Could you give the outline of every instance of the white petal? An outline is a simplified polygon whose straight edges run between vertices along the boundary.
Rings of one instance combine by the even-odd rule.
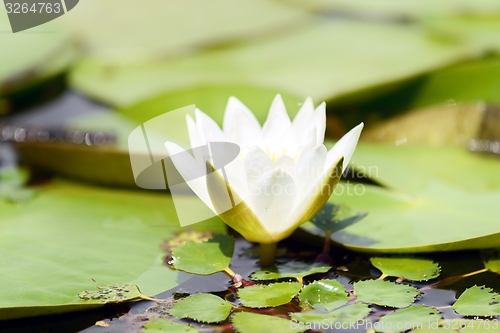
[[[264,173],[250,189],[249,197],[246,201],[252,209],[266,229],[271,233],[278,233],[288,229],[288,217],[295,204],[296,190],[296,186],[292,177],[288,174],[278,169],[273,169]]]
[[[323,176],[324,172],[324,168],[326,160],[327,154],[327,148],[323,145],[318,145],[303,155],[297,162],[293,175],[296,182],[298,186],[299,192],[299,196],[304,193],[308,193],[310,191],[310,187],[315,185],[319,179]]]
[[[200,138],[206,142],[210,141],[215,142],[213,141],[222,142],[227,141],[226,137],[216,122],[202,111],[198,109],[195,110],[196,122]]]
[[[280,169],[281,170],[291,175],[294,171],[295,167],[295,161],[292,157],[285,155],[284,155],[275,160],[273,163],[274,168]]]
[[[250,148],[256,145],[262,147],[264,146],[263,141],[260,124],[251,111],[242,103],[234,97],[230,97],[226,110],[224,118],[224,132],[230,141],[240,145],[243,154],[246,154]]]
[[[307,124],[312,116],[314,111],[314,105],[312,100],[309,96],[304,102],[297,114],[293,120],[293,124],[298,130],[303,124]]]
[[[206,166],[204,160],[196,159],[185,150],[176,144],[171,142],[166,142],[165,145],[173,165],[185,182],[196,195],[213,211],[215,211],[209,196],[204,175],[206,175]],[[170,187],[172,183],[180,183],[180,180],[175,175],[175,171],[170,169],[169,164],[165,162],[167,178]]]
[[[272,162],[268,155],[259,147],[253,147],[245,156],[244,160],[247,180],[250,187],[256,181],[267,171],[271,170],[273,167]]]
[[[269,114],[263,126],[262,131],[265,140],[268,145],[276,142],[286,131],[292,124],[290,119],[287,113],[286,108],[282,99],[279,93],[274,99],[270,108]]]
[[[196,123],[192,117],[188,114],[187,116],[186,114],[186,120],[188,132],[191,148],[199,147],[205,145],[207,141],[201,139],[198,130]]]
[[[314,126],[316,130],[316,145],[318,145],[323,144],[325,136],[326,126],[326,104],[323,102],[316,108],[314,112],[313,119]]]
[[[328,169],[342,157],[344,157],[343,168],[342,172],[344,171],[348,164],[353,154],[360,136],[362,130],[365,124],[361,123],[352,129],[340,139],[328,153],[327,157],[327,161],[325,166],[325,170]]]

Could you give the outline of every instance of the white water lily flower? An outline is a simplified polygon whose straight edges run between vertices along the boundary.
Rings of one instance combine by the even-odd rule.
[[[212,170],[216,177],[208,177],[205,181],[187,182],[192,190],[228,225],[237,231],[249,241],[265,244],[275,243],[289,236],[295,229],[315,215],[328,200],[353,154],[363,127],[362,123],[343,136],[330,151],[323,145],[326,125],[325,102],[315,109],[311,98],[306,99],[295,118],[291,122],[281,97],[278,94],[272,103],[267,119],[262,127],[251,111],[236,98],[230,97],[225,113],[222,130],[208,115],[196,109],[195,120],[188,116],[187,123],[192,148],[199,147],[211,142],[229,142],[237,144],[240,148],[238,163],[226,168],[224,174],[219,170]],[[167,142],[166,146],[171,156],[184,150],[174,143]],[[185,179],[189,178],[186,170],[187,166],[173,160],[175,166]],[[228,191],[234,205],[228,209],[223,203],[227,198]]]

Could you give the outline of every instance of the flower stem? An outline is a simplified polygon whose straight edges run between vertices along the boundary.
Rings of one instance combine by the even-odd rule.
[[[277,243],[273,243],[269,244],[260,243],[260,263],[262,267],[266,267],[271,266],[274,264],[276,255]]]

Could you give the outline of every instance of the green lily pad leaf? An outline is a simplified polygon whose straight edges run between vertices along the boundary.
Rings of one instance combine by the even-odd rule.
[[[297,333],[305,331],[292,321],[279,317],[247,312],[240,312],[234,314],[232,318],[232,324],[239,333],[268,333],[272,327],[272,333]]]
[[[82,299],[88,301],[91,303],[118,303],[140,299],[142,295],[136,285],[126,284],[113,284],[113,285],[97,287],[97,290],[85,290],[77,295]]]
[[[285,0],[287,2],[310,9],[327,11],[334,10],[353,12],[359,15],[371,15],[385,17],[405,18],[432,17],[436,16],[438,17],[458,15],[462,15],[466,12],[470,16],[489,15],[500,12],[500,5],[495,0],[483,0],[472,2],[465,0],[456,0],[435,2],[431,0],[409,0],[405,1],[389,0],[369,1],[371,0],[358,0],[354,1],[344,0],[314,0],[305,2],[296,0]]]
[[[53,23],[49,22],[42,26],[32,28],[29,34],[24,34],[22,38],[19,38],[19,34],[8,33],[4,33],[1,38],[2,48],[0,55],[0,98],[17,92],[21,90],[45,81],[62,73],[71,63],[74,59],[76,54],[74,47],[70,40],[70,35],[68,32],[58,28]],[[0,16],[0,31],[6,31],[11,30],[7,16],[4,11]],[[9,112],[9,109],[3,109],[0,102],[0,114]],[[48,28],[52,33],[44,33]]]
[[[440,265],[432,260],[412,257],[373,257],[369,259],[373,266],[380,270],[384,276],[400,277],[412,281],[426,281],[438,277],[441,271]]]
[[[481,255],[486,269],[490,270],[490,271],[495,273],[500,274],[500,249],[493,249],[489,250],[485,250],[481,251]]]
[[[0,171],[0,200],[4,200],[11,203],[20,203],[26,201],[30,199],[34,196],[35,192],[33,189],[25,188],[24,186],[27,182],[29,178],[29,174],[26,170],[18,168],[2,168]]]
[[[344,286],[335,280],[318,280],[320,281],[315,281],[303,287],[303,288],[299,295],[300,302],[302,307],[306,307],[309,306],[315,308],[319,307],[330,311],[346,304],[348,300],[348,297]]]
[[[323,323],[325,319],[330,323],[345,323],[349,325],[352,323],[356,323],[366,317],[371,311],[368,305],[363,303],[357,303],[334,310],[330,312],[323,310],[313,310],[304,312],[290,313],[292,321],[303,323],[305,324],[307,329],[314,328],[306,326],[309,325]]]
[[[166,332],[173,333],[196,333],[200,331],[196,329],[187,325],[177,323],[165,318],[152,318],[142,326],[145,327],[139,333],[162,333]]]
[[[331,266],[323,263],[312,264],[304,262],[298,261],[290,261],[286,263],[278,265],[276,267],[258,270],[252,273],[249,277],[253,280],[272,280],[284,278],[296,278],[301,279],[306,276],[313,274],[320,273],[324,273],[331,269]]]
[[[487,103],[496,104],[500,103],[500,96],[496,93],[500,88],[500,83],[498,79],[500,72],[500,59],[495,58],[484,59],[462,63],[456,65],[436,72],[429,75],[425,80],[412,100],[412,107],[416,108],[453,101],[455,103],[475,101],[480,100]],[[473,85],[467,84],[468,80],[472,80],[476,83]]]
[[[419,293],[417,289],[411,286],[404,284],[397,284],[389,281],[379,280],[365,280],[354,283],[354,290],[357,297],[360,300],[367,303],[371,303],[382,306],[386,306],[400,308],[406,307],[411,305]]]
[[[466,316],[495,316],[500,315],[500,294],[496,293],[490,288],[483,286],[474,286],[464,291],[453,305],[453,309],[459,314]]]
[[[213,91],[226,99],[231,92],[226,87],[234,85],[261,88],[282,92],[296,97],[311,96],[315,101],[360,99],[381,91],[396,89],[395,83],[409,79],[415,76],[469,57],[468,49],[459,43],[445,43],[429,38],[417,27],[409,25],[393,25],[347,20],[337,20],[311,24],[285,33],[227,48],[207,50],[186,57],[141,63],[134,66],[95,59],[83,59],[72,71],[70,80],[73,87],[94,98],[116,106],[128,106],[158,94],[183,94],[181,104],[167,110],[191,104],[199,88],[206,86],[223,87]],[[323,50],[311,63],[309,53],[302,50],[313,49],[322,44]],[[373,45],[399,45],[391,48],[374,48]],[[278,67],[274,59],[286,59]],[[304,71],[304,63],[309,65],[308,71]],[[209,113],[213,110],[203,110]]]
[[[80,4],[77,11],[72,14],[71,19],[62,21],[68,28],[75,31],[86,51],[93,57],[103,59],[111,65],[116,62],[132,65],[149,60],[156,62],[163,57],[181,54],[194,49],[237,41],[257,35],[270,33],[307,20],[309,15],[303,11],[278,3],[261,0],[244,2],[237,5],[229,0],[217,0],[208,5],[194,1],[190,1],[174,4],[170,2],[152,0],[148,9],[131,0],[110,0]],[[119,5],[121,14],[110,18],[106,13],[113,12]],[[130,30],[130,17],[134,17],[137,27]],[[111,25],[116,29],[108,29]],[[89,25],[89,21],[95,22]]]
[[[439,314],[438,310],[434,308],[421,305],[415,305],[410,307],[409,307],[384,316],[377,322],[377,331],[382,332],[389,332],[394,333],[407,331],[411,329],[422,327],[429,328],[431,324],[435,324],[443,318]]]
[[[418,109],[403,113],[382,121],[363,130],[361,139],[365,141],[390,143],[391,144],[405,142],[412,145],[441,146],[453,145],[463,148],[469,144],[470,140],[476,138],[481,129],[486,106],[484,102],[476,102],[474,103],[460,104],[456,105],[455,103],[434,105],[422,109]]]
[[[200,322],[211,323],[216,323],[225,320],[229,315],[232,309],[232,305],[219,297],[211,294],[198,294],[196,295],[192,295],[180,300],[176,301],[169,311],[169,314],[178,318],[189,318]]]
[[[327,202],[324,206],[310,221],[312,223],[317,227],[323,231],[332,233],[343,229],[355,223],[365,217],[367,213],[357,212],[352,212],[349,208],[344,205],[338,205]]]
[[[234,237],[227,235],[215,235],[213,238],[205,242],[201,243],[190,241],[172,250],[172,264],[174,268],[193,274],[204,275],[208,275],[223,271],[228,268],[231,260],[234,249]]]
[[[497,218],[500,214],[500,177],[494,177],[500,165],[500,160],[493,157],[470,153],[465,148],[449,147],[423,147],[359,144],[353,158],[353,164],[375,181],[386,186],[378,187],[373,185],[344,183],[337,185],[338,195],[333,196],[329,201],[345,204],[355,210],[367,211],[368,215],[360,221],[332,235],[332,240],[354,250],[369,252],[403,253],[495,248],[500,246],[500,225]],[[321,235],[315,228],[305,224],[304,228],[311,233]]]
[[[302,284],[297,282],[280,282],[267,285],[255,285],[242,288],[238,290],[238,297],[242,304],[247,307],[256,308],[274,307],[289,303],[292,299],[302,288]]]
[[[0,252],[8,255],[0,256],[0,265],[6,273],[0,275],[1,294],[0,301],[0,318],[7,319],[58,313],[102,307],[103,303],[80,299],[77,295],[85,290],[93,290],[98,286],[130,284],[137,285],[144,295],[152,296],[174,287],[188,278],[186,274],[170,269],[163,264],[164,253],[159,246],[164,238],[168,238],[180,228],[172,199],[169,194],[100,188],[59,181],[41,187],[36,196],[22,205],[11,205],[0,201]],[[190,226],[198,230],[211,230],[224,233],[225,228],[219,220],[215,219]]]

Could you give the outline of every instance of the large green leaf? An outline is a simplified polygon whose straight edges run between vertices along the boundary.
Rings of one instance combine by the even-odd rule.
[[[462,15],[466,13],[470,15],[489,15],[493,13],[500,13],[500,6],[498,2],[494,0],[481,0],[472,2],[467,0],[443,0],[439,1],[427,0],[408,0],[404,1],[392,0],[381,0],[377,1],[363,0],[314,0],[305,2],[296,0],[288,0],[286,1],[313,9],[349,11],[370,15],[377,15],[403,17],[403,18],[410,17],[445,16],[450,15]]]
[[[160,93],[193,96],[190,92],[204,86],[223,87],[216,92],[226,98],[230,91],[224,87],[235,85],[252,86],[301,97],[311,96],[315,101],[352,97],[360,98],[360,92],[369,95],[377,94],[377,89],[393,89],[397,83],[455,62],[470,55],[468,49],[460,43],[448,43],[430,38],[417,27],[407,25],[397,26],[355,21],[338,20],[311,24],[288,32],[279,36],[273,36],[222,50],[209,50],[179,59],[146,63],[133,66],[87,58],[82,60],[71,73],[71,82],[73,87],[93,97],[114,105],[129,105]],[[185,99],[181,106],[193,103],[190,99]]]
[[[0,44],[2,47],[0,54],[0,97],[41,82],[59,74],[71,63],[74,58],[75,52],[67,32],[54,26],[52,23],[48,23],[42,27],[31,28],[29,33],[19,33],[15,34],[8,32],[10,29],[8,18],[5,11],[1,11],[0,14]],[[2,110],[2,106],[0,102],[0,114],[9,110]]]
[[[420,107],[449,101],[456,102],[462,102],[482,100],[489,103],[496,104],[500,102],[500,95],[497,93],[500,89],[500,60],[497,56],[487,59],[483,59],[479,61],[473,61],[451,67],[434,73],[428,76],[418,90],[411,103],[412,107]]]
[[[497,219],[500,214],[500,178],[496,176],[500,161],[492,157],[469,152],[462,148],[434,148],[402,146],[372,145],[359,145],[352,162],[363,172],[386,187],[378,187],[373,185],[345,183],[339,185],[330,200],[368,213],[364,219],[332,235],[333,240],[355,250],[383,252],[425,252],[498,247],[500,243],[500,226]],[[322,234],[307,223],[304,228],[313,232]]]
[[[157,193],[104,189],[63,182],[57,182],[43,187],[33,199],[20,206],[0,203],[0,260],[1,273],[0,278],[0,319],[6,319],[87,309],[103,305],[77,297],[81,292],[101,286],[117,284],[136,284],[144,295],[154,295],[175,286],[187,277],[162,265],[163,253],[159,246],[163,239],[170,237],[175,231],[180,229],[171,197],[165,192]],[[223,231],[224,227],[217,218],[205,223],[193,225],[194,228]]]
[[[304,11],[272,1],[260,0],[245,0],[235,3],[229,0],[214,0],[209,3],[202,0],[190,0],[179,2],[172,0],[150,0],[146,5],[133,0],[104,0],[100,1],[86,1],[79,3],[78,9],[59,21],[75,32],[79,42],[84,46],[87,53],[112,65],[118,62],[133,66],[145,61],[157,62],[166,57],[192,51],[198,48],[203,48],[270,33],[306,21],[310,16]],[[119,10],[120,15],[109,15]]]

